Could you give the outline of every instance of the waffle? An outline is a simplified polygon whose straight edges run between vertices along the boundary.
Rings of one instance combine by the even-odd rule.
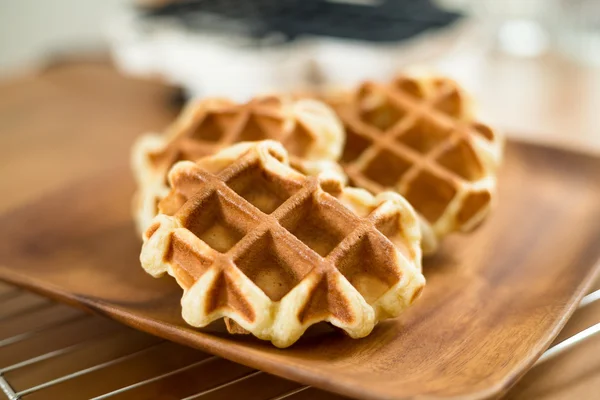
[[[489,212],[496,188],[496,171],[501,159],[503,141],[500,135],[488,126],[474,121],[469,100],[455,82],[445,78],[400,76],[388,84],[365,82],[355,92],[330,94],[324,98],[334,109],[344,125],[346,132],[346,140],[341,163],[352,184],[376,193],[386,190],[394,190],[403,195],[421,216],[424,253],[430,253],[436,248],[439,239],[451,232],[473,230]]]
[[[202,327],[223,317],[229,318],[228,328],[233,332],[248,332],[279,347],[291,346],[312,324],[326,321],[346,332],[352,339],[367,336],[379,320],[397,316],[417,298],[425,283],[421,270],[420,232],[415,211],[399,194],[384,192],[375,197],[364,190],[344,188],[337,175],[305,176],[290,167],[287,153],[281,144],[273,141],[261,141],[234,145],[195,163],[187,161],[178,162],[169,172],[171,191],[159,204],[160,212],[146,231],[140,259],[145,270],[155,277],[167,273],[173,276],[184,291],[181,303],[183,319],[192,326]]]
[[[135,143],[132,153],[132,165],[139,188],[134,201],[134,213],[139,231],[143,232],[157,212],[157,204],[169,191],[166,180],[168,170],[178,161],[185,160],[193,161],[203,156],[213,154],[220,149],[241,141],[252,141],[271,139],[281,141],[291,154],[292,164],[308,172],[315,173],[324,169],[342,172],[336,161],[341,154],[344,138],[343,128],[331,109],[318,101],[306,99],[296,100],[283,95],[258,97],[244,104],[239,104],[223,98],[211,98],[189,104],[164,135],[149,134],[143,136]]]

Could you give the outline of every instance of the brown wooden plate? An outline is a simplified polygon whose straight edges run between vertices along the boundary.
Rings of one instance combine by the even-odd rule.
[[[154,279],[143,273],[138,260],[140,245],[130,217],[130,200],[134,185],[124,164],[105,174],[74,183],[0,217],[0,279],[106,315],[133,327],[278,375],[349,396],[378,399],[490,398],[502,394],[521,377],[553,340],[573,311],[600,267],[600,162],[598,158],[540,146],[510,142],[500,180],[500,202],[492,217],[475,234],[449,237],[439,255],[424,262],[428,285],[419,302],[400,318],[379,324],[369,337],[356,341],[327,328],[317,327],[295,345],[282,351],[254,338],[226,334],[220,322],[200,331],[187,326],[179,316],[181,291],[171,278]]]

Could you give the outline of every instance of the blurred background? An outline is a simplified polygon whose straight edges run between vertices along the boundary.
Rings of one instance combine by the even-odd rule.
[[[46,1],[22,0],[0,2],[0,76],[7,77],[27,73],[57,60],[72,57],[109,55],[121,71],[131,75],[156,77],[185,89],[185,96],[227,95],[237,99],[272,90],[300,90],[316,86],[348,86],[364,78],[384,79],[403,69],[432,70],[453,76],[471,91],[483,116],[512,134],[523,138],[600,151],[600,117],[596,111],[600,106],[600,0],[210,0],[104,0],[56,0]]]

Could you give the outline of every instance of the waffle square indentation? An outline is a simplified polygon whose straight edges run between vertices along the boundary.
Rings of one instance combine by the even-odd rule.
[[[400,276],[396,268],[394,268],[395,263],[394,250],[392,246],[382,246],[382,242],[375,237],[375,233],[371,232],[360,238],[359,241],[349,248],[347,252],[341,256],[336,264],[337,268],[360,294],[364,297],[367,302],[371,304],[387,291],[393,285],[398,282]]]
[[[443,153],[437,158],[437,163],[468,181],[476,181],[484,177],[484,168],[471,146],[470,147],[463,139]]]
[[[278,130],[283,121],[275,118],[264,116],[250,115],[248,118],[239,135],[239,142],[248,141],[257,141],[271,138],[270,132],[273,128]]]
[[[426,154],[434,148],[449,138],[449,132],[447,128],[438,125],[430,121],[421,118],[418,119],[405,131],[398,136],[396,136],[396,140],[400,143],[422,154]]]
[[[351,129],[347,126],[346,133],[346,142],[342,156],[341,161],[344,163],[349,163],[357,159],[367,148],[371,146],[372,142],[370,139],[362,135],[356,133]]]
[[[366,124],[376,128],[383,133],[387,131],[407,115],[407,111],[398,105],[393,103],[386,94],[382,93],[375,89],[364,87],[358,93],[360,105],[359,114],[359,118]]]
[[[200,141],[209,142],[216,142],[220,141],[222,137],[225,132],[225,128],[220,122],[218,116],[212,114],[208,114],[198,123],[192,129],[192,133],[188,136],[192,139]]]
[[[288,152],[292,155],[300,157],[305,157],[314,142],[314,138],[312,134],[300,123],[296,123],[295,127],[292,133],[285,138],[282,143]]]
[[[433,105],[434,109],[442,113],[454,118],[458,118],[462,117],[464,109],[464,104],[465,102],[457,88],[452,88],[438,97]]]
[[[282,205],[297,189],[291,185],[280,182],[281,177],[274,175],[268,171],[264,171],[258,164],[242,171],[227,182],[228,186],[247,201],[264,213],[270,214]]]
[[[271,232],[267,232],[247,248],[239,257],[235,262],[238,268],[273,301],[279,301],[302,280],[302,278],[312,270],[312,265],[295,256],[294,250],[286,246],[285,241],[279,240]]]
[[[186,221],[186,228],[208,245],[215,250],[222,253],[226,252],[234,246],[247,232],[254,223],[251,217],[235,207],[226,199],[220,196],[217,192],[214,192],[200,200],[200,204],[190,204],[191,208],[191,212]]]
[[[429,221],[436,221],[443,213],[458,191],[453,185],[428,171],[424,170],[419,173],[409,185],[407,190],[404,194],[406,198],[415,208],[419,212]]]
[[[412,164],[388,150],[382,150],[371,160],[365,169],[364,174],[371,180],[376,182],[385,188],[391,188],[395,187],[403,175],[411,168]]]
[[[327,200],[320,201],[311,195],[300,201],[296,208],[281,218],[280,224],[310,248],[321,256],[326,257],[346,236],[348,227],[339,223],[339,210],[332,210],[327,203]]]

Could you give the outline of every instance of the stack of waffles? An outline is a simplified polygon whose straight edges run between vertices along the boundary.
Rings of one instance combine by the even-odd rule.
[[[421,271],[422,254],[434,253],[441,239],[452,232],[473,230],[489,212],[495,197],[496,175],[502,152],[502,138],[490,127],[474,120],[466,96],[457,84],[449,79],[401,76],[386,84],[367,82],[352,91],[304,96],[275,95],[258,97],[242,105],[223,99],[205,99],[189,105],[164,135],[143,135],[133,148],[133,167],[138,183],[133,212],[144,241],[141,254],[142,268],[155,277],[168,272],[183,289],[182,314],[186,322],[198,328],[223,318],[230,333],[250,333],[279,347],[291,346],[313,324],[326,321],[355,338],[367,336],[380,320],[397,316],[417,299],[426,282]]]

